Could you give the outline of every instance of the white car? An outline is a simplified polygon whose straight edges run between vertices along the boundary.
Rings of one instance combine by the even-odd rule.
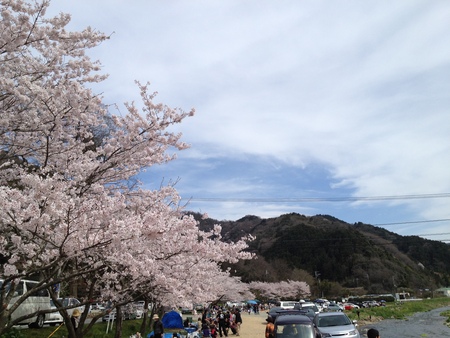
[[[322,337],[336,337],[357,338],[361,338],[359,331],[358,332],[356,321],[350,320],[346,314],[342,312],[323,312],[315,315],[313,322],[315,327]]]
[[[63,318],[60,313],[56,310],[56,307],[53,301],[54,300],[50,300],[50,307],[53,311],[54,310],[56,311],[51,313],[46,314],[44,324],[48,324],[51,326],[59,325],[63,323]]]
[[[91,304],[91,310],[94,311],[102,311],[106,309],[103,305],[99,303],[94,303],[96,304]]]
[[[58,298],[58,301],[62,303],[62,306],[65,308],[70,307],[70,309],[67,309],[67,312],[70,317],[76,308],[82,313],[84,310],[84,305],[79,305],[81,304],[79,300],[75,298],[69,298]]]
[[[143,310],[138,308],[139,309],[134,310],[136,311],[136,319],[139,319],[143,318],[144,313]]]

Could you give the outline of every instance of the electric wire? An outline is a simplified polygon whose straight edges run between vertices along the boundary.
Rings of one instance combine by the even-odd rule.
[[[354,201],[373,201],[396,200],[426,199],[439,198],[450,198],[450,193],[440,193],[436,194],[423,194],[401,195],[373,196],[364,196],[354,197],[350,196],[338,197],[312,197],[282,198],[242,198],[232,197],[228,198],[222,197],[191,197],[189,201],[214,202],[257,202],[286,203],[309,202],[331,202]]]
[[[234,202],[257,203],[287,203],[310,202],[342,202],[349,201],[353,202],[360,201],[376,201],[399,200],[424,199],[439,198],[450,198],[450,193],[436,193],[434,194],[422,194],[400,195],[374,196],[364,196],[354,197],[350,196],[340,197],[311,197],[289,198],[240,198],[232,197],[228,198],[222,197],[191,197],[190,202]],[[403,225],[410,224],[441,222],[450,221],[450,218],[446,218],[442,219],[428,220],[395,222],[372,224],[376,226]],[[424,234],[414,235],[419,237],[431,236],[448,235],[449,233],[431,233],[429,234]],[[445,242],[450,241],[450,239],[439,240]]]

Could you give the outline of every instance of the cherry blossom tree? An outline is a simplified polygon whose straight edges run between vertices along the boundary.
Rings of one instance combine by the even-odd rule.
[[[4,281],[0,287],[0,334],[25,318],[14,318],[14,313],[31,292],[47,288],[55,301],[57,296],[51,287],[60,283],[83,283],[88,295],[83,301],[87,306],[90,298],[99,295],[119,306],[131,301],[137,297],[150,294],[161,302],[179,304],[200,293],[205,299],[222,294],[221,286],[216,282],[229,274],[221,270],[219,263],[251,258],[244,250],[248,237],[232,244],[221,241],[219,226],[208,232],[199,231],[196,221],[185,214],[179,204],[180,198],[172,184],[156,190],[144,190],[136,178],[141,171],[156,164],[163,164],[176,158],[168,152],[187,148],[180,135],[170,131],[170,127],[193,115],[193,110],[187,112],[155,102],[155,94],[148,93],[148,84],[137,84],[142,100],[140,108],[134,103],[125,103],[125,112],[110,112],[100,96],[89,90],[89,84],[103,82],[107,76],[98,73],[101,63],[91,60],[85,53],[109,38],[89,27],[80,32],[69,32],[65,29],[71,18],[65,13],[49,19],[45,16],[50,1],[0,0],[0,112],[0,274]],[[70,337],[82,337],[94,323],[84,326],[89,306],[82,315],[80,329],[75,330],[65,309],[60,306]],[[11,303],[19,279],[37,278],[40,282],[33,290]]]
[[[289,299],[298,300],[302,298],[310,296],[310,286],[306,282],[300,281],[294,281],[288,280],[274,283],[262,282],[253,282],[249,283],[249,287],[252,292],[267,300],[272,299]]]

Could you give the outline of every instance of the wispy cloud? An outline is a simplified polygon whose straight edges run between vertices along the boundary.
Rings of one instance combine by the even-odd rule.
[[[193,198],[190,207],[218,219],[237,219],[248,214],[269,217],[289,212],[329,214],[350,222],[382,223],[450,218],[448,198],[391,201],[284,203],[280,201],[263,203],[251,202],[254,197],[391,196],[450,192],[450,34],[450,4],[443,2],[408,1],[400,2],[316,1],[312,2],[230,1],[163,2],[142,0],[133,2],[80,0],[72,3],[55,0],[51,8],[73,13],[72,27],[78,29],[88,25],[107,33],[115,32],[110,40],[93,52],[93,56],[100,59],[110,77],[98,90],[105,93],[105,100],[118,103],[139,98],[133,80],[150,81],[161,102],[186,109],[196,107],[197,115],[179,127],[191,149],[180,154],[178,160],[168,166],[156,168],[143,178],[149,186],[162,178],[181,178],[178,187],[183,198]],[[421,234],[425,226],[402,225],[389,228],[404,234]],[[445,232],[446,225],[426,224],[426,232]],[[195,201],[201,197],[219,197],[229,201]],[[237,198],[249,198],[247,203]]]

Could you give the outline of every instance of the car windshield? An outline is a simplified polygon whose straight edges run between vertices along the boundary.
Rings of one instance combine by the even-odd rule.
[[[351,324],[351,321],[345,316],[326,316],[318,319],[317,327],[321,327],[340,326],[347,325]]]
[[[279,338],[314,338],[314,331],[311,325],[305,324],[288,324],[286,325],[278,325],[276,329],[276,337]]]

